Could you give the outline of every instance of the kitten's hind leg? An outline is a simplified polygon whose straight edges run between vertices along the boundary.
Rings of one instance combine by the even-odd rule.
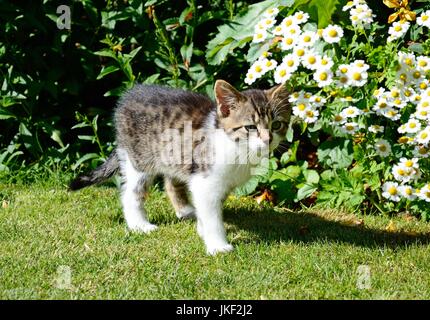
[[[121,158],[121,171],[124,181],[121,192],[121,200],[125,218],[129,229],[132,231],[148,233],[156,229],[158,227],[150,223],[147,218],[143,205],[143,197],[146,192],[152,180],[151,176],[145,173],[137,171],[133,166],[127,154],[124,152]]]
[[[165,183],[165,188],[167,195],[168,195],[175,210],[176,216],[180,219],[195,219],[195,211],[194,207],[190,204],[187,193],[187,185],[173,178],[165,177],[164,181]]]

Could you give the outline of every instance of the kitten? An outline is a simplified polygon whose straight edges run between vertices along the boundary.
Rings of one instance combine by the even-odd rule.
[[[123,180],[121,200],[126,222],[129,230],[148,233],[158,228],[149,222],[141,201],[144,195],[154,178],[160,174],[164,177],[166,191],[179,219],[197,217],[197,232],[205,243],[208,254],[231,251],[233,248],[227,241],[222,218],[222,203],[231,190],[246,182],[252,176],[252,171],[264,155],[268,156],[269,151],[274,149],[285,136],[291,112],[288,102],[288,92],[283,85],[267,90],[259,90],[253,89],[240,92],[223,80],[218,80],[214,86],[216,104],[204,95],[160,86],[138,85],[124,94],[120,100],[115,113],[116,137],[117,147],[104,164],[88,174],[79,177],[70,183],[70,189],[75,190],[106,180],[119,170]],[[188,190],[191,195],[191,202],[188,197]]]

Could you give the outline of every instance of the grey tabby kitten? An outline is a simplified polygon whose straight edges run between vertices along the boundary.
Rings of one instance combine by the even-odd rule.
[[[121,198],[125,219],[130,230],[148,233],[158,228],[149,222],[142,204],[143,197],[154,178],[160,175],[164,177],[166,191],[179,218],[197,218],[197,232],[204,241],[208,254],[231,251],[232,247],[227,241],[222,219],[222,203],[232,189],[246,182],[252,176],[252,171],[269,152],[274,149],[285,136],[291,112],[288,102],[288,93],[283,85],[267,90],[259,90],[253,89],[240,92],[223,80],[218,80],[214,87],[216,104],[204,95],[160,86],[138,85],[123,95],[115,112],[116,137],[117,147],[105,163],[93,171],[72,181],[70,188],[75,190],[104,181],[113,175],[118,169],[123,179]],[[191,202],[187,194],[191,194]]]

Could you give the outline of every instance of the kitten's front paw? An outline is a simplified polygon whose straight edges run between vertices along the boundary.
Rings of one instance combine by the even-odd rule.
[[[147,224],[143,224],[130,226],[128,227],[131,232],[135,232],[148,234],[153,231],[155,231],[158,227],[155,225],[148,223]]]
[[[224,244],[217,245],[211,246],[207,246],[207,253],[212,256],[217,254],[220,253],[225,253],[229,252],[233,250],[233,246],[230,244],[226,243]]]

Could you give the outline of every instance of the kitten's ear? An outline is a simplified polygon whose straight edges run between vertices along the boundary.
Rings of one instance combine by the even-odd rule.
[[[228,117],[232,108],[239,102],[244,100],[246,98],[230,84],[223,80],[217,80],[214,87],[215,95],[218,108],[218,114],[222,117]]]
[[[290,92],[284,84],[280,84],[280,85],[272,87],[271,89],[265,90],[266,96],[267,96],[269,100],[273,100],[277,99],[282,100],[287,99],[290,94]]]

